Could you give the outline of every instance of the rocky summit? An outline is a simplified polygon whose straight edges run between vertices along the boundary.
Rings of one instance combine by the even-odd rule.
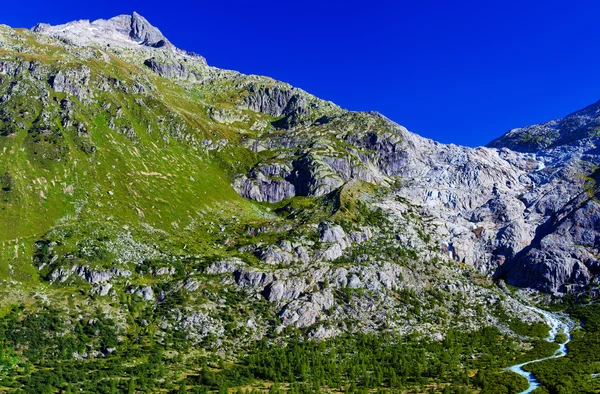
[[[503,369],[518,361],[550,351],[544,330],[545,316],[525,303],[596,298],[600,268],[600,143],[598,103],[560,119],[510,131],[485,147],[472,148],[443,144],[418,136],[376,112],[351,112],[280,81],[211,67],[202,56],[175,47],[160,31],[137,13],[104,20],[72,22],[56,26],[40,23],[30,30],[0,27],[0,389],[10,392],[197,392],[242,390],[306,392],[356,390],[517,392],[526,380]]]

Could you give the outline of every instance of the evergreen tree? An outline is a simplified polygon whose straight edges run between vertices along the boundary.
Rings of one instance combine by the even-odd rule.
[[[136,383],[134,378],[130,378],[128,385],[128,394],[135,394],[136,388]]]

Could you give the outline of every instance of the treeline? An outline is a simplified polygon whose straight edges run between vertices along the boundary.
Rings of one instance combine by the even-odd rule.
[[[514,360],[514,343],[501,335],[497,329],[489,327],[473,333],[450,331],[443,341],[428,340],[403,342],[389,335],[365,335],[347,336],[321,341],[292,341],[285,346],[271,344],[265,341],[259,343],[241,363],[232,368],[220,371],[204,367],[198,375],[188,378],[188,384],[207,386],[212,389],[242,385],[248,380],[254,380],[284,383],[292,394],[318,393],[325,389],[353,393],[366,393],[375,390],[387,390],[400,391],[407,388],[420,387],[424,392],[433,387],[445,392],[466,392],[467,387],[480,389],[485,393],[519,392],[527,387],[525,379],[499,371]]]
[[[177,349],[157,338],[152,330],[138,327],[127,332],[118,332],[115,322],[98,312],[83,321],[65,322],[57,311],[42,307],[33,311],[16,308],[0,319],[0,376],[3,386],[20,393],[111,393],[180,392],[203,393],[211,392],[244,394],[237,387],[251,387],[268,382],[275,382],[270,391],[275,394],[283,390],[290,394],[312,394],[329,391],[342,391],[349,394],[382,391],[400,392],[412,387],[423,392],[461,393],[476,390],[486,393],[518,392],[526,386],[525,379],[500,371],[514,361],[516,344],[493,327],[470,333],[449,331],[443,341],[413,339],[387,335],[348,335],[323,341],[290,340],[286,345],[265,341],[259,342],[235,363],[227,362],[215,355],[199,356],[187,359],[173,351]],[[3,368],[8,362],[11,368]]]
[[[389,335],[368,335],[348,336],[320,342],[308,341],[292,343],[285,347],[270,346],[264,342],[247,358],[247,367],[251,370],[253,375],[261,379],[286,382],[310,382],[314,385],[335,388],[355,387],[370,390],[385,387],[395,389],[425,385],[432,382],[450,382],[465,386],[476,385],[482,388],[489,386],[489,380],[493,379],[492,374],[481,374],[472,379],[469,374],[473,370],[491,369],[504,364],[514,355],[513,342],[502,338],[500,332],[495,328],[489,327],[473,333],[465,333],[457,331],[449,331],[443,341],[428,340],[403,342]]]

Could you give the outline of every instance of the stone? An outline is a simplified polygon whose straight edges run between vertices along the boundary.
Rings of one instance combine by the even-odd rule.
[[[236,270],[234,273],[234,277],[237,284],[241,287],[254,287],[263,288],[267,285],[273,281],[273,276],[271,273],[267,273],[258,271]]]
[[[59,70],[49,81],[52,89],[57,92],[62,92],[70,94],[76,97],[81,101],[83,101],[91,96],[91,90],[89,87],[89,83],[91,74],[88,66],[83,66],[79,69]]]
[[[196,291],[199,287],[198,281],[191,279],[186,280],[186,281],[183,286],[186,290],[191,291]]]
[[[147,301],[153,301],[155,300],[155,296],[153,291],[151,287],[150,286],[146,286],[144,287],[138,288],[134,290],[131,290],[132,293],[142,298]]]
[[[205,269],[206,274],[216,274],[233,273],[239,268],[245,265],[243,261],[236,258],[231,258],[233,259],[218,261],[213,263]]]
[[[100,285],[98,288],[98,295],[103,296],[107,296],[112,288],[112,285],[109,283],[105,283],[107,284]]]
[[[292,278],[285,280],[277,280],[269,284],[265,289],[263,293],[266,299],[271,302],[292,301],[300,297],[308,287],[306,281],[302,278]]]

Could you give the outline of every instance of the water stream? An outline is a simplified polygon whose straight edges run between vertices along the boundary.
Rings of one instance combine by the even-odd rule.
[[[542,358],[511,366],[505,369],[516,373],[526,378],[529,383],[529,386],[527,390],[521,392],[520,394],[529,394],[539,387],[539,383],[533,375],[533,374],[524,370],[523,367],[529,364],[540,362],[551,359],[563,357],[567,354],[567,344],[571,339],[571,329],[575,326],[572,320],[565,316],[553,313],[531,306],[525,306],[529,309],[543,316],[546,321],[546,324],[551,327],[551,328],[546,339],[549,342],[554,342],[558,333],[564,333],[567,338],[565,342],[561,344],[552,356]]]

